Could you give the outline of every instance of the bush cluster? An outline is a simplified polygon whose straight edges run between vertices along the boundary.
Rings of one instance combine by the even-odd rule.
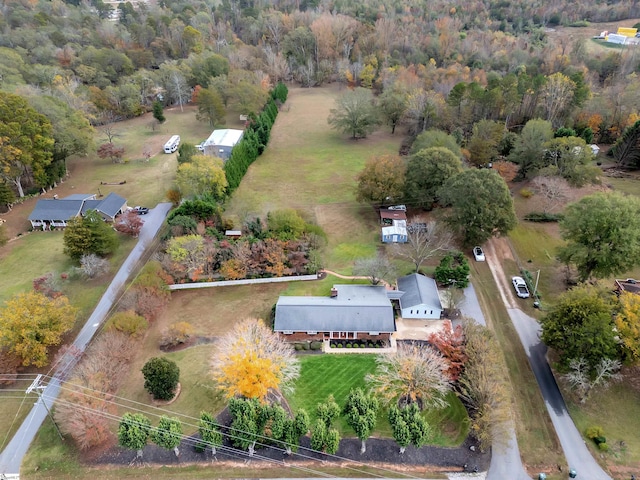
[[[557,222],[563,219],[563,214],[557,214],[545,212],[531,212],[524,216],[525,220],[533,222]]]
[[[383,348],[385,345],[382,340],[348,340],[350,341],[342,340],[330,340],[330,348],[351,348],[349,349],[358,348]]]

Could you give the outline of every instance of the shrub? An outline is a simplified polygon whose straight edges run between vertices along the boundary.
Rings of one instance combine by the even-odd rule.
[[[335,348],[337,347],[333,344],[330,344],[330,348]]]
[[[194,448],[195,452],[200,453],[204,453],[207,447],[207,444],[201,441],[197,441],[199,442],[195,443]]]
[[[310,350],[310,344],[309,342],[305,342],[303,345],[303,349],[307,351]]]
[[[527,199],[532,197],[533,196],[533,192],[529,189],[525,188],[522,188],[519,192],[519,193],[522,197]]]
[[[321,350],[322,348],[322,342],[316,341],[312,342],[311,341],[310,348],[312,350]]]
[[[586,429],[585,435],[590,439],[593,440],[598,437],[602,437],[604,435],[604,431],[602,427],[598,426],[592,426]]]
[[[563,214],[557,214],[545,212],[531,212],[524,216],[525,220],[533,222],[557,222],[563,219]]]
[[[164,331],[160,341],[160,347],[175,347],[181,344],[187,343],[194,333],[194,327],[187,322],[178,322],[171,325]]]
[[[294,348],[296,351],[301,351],[303,348],[302,344],[296,344],[295,343]]]
[[[352,344],[351,343],[347,343],[346,346],[346,348],[352,348]]]
[[[142,372],[145,379],[144,387],[156,400],[169,400],[173,397],[178,384],[180,371],[176,363],[168,359],[159,357],[153,357],[142,367]]]
[[[608,452],[609,448],[607,443],[605,442],[601,442],[603,443],[599,443],[598,446],[599,450],[603,452]]]
[[[110,321],[110,326],[109,330],[115,330],[127,334],[128,336],[135,337],[141,336],[148,328],[148,320],[131,310],[126,310],[128,311],[119,312],[113,315]]]
[[[596,444],[597,445],[606,444],[607,440],[606,437],[602,436],[598,436],[593,439]]]
[[[338,344],[337,347],[339,348],[343,348],[343,345],[342,344]]]

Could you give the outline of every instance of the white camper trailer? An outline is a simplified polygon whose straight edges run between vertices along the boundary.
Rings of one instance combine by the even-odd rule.
[[[164,153],[170,154],[176,152],[179,146],[180,142],[180,136],[178,135],[173,135],[169,140],[164,146]]]

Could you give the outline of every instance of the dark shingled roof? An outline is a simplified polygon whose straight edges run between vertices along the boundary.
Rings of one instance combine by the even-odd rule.
[[[111,217],[114,218],[126,203],[126,199],[115,193],[111,192],[102,200],[96,209],[105,214]]]
[[[281,296],[277,302],[274,326],[274,330],[278,332],[287,331],[314,331],[318,332],[341,331],[374,332],[395,332],[395,325],[393,309],[384,286],[350,285],[334,285],[338,292],[337,297],[295,296]]]
[[[112,192],[103,199],[97,201],[94,194],[73,194],[62,199],[42,199],[38,200],[34,209],[28,217],[29,220],[40,221],[54,221],[69,220],[90,210],[97,210],[114,219],[115,216],[126,203],[126,199]]]
[[[438,293],[436,284],[434,279],[418,274],[413,274],[397,279],[398,290],[403,291],[404,295],[401,296],[400,301],[401,309],[409,308],[420,305],[427,305],[438,309],[442,309],[442,307]]]
[[[50,221],[65,221],[73,218],[80,214],[84,200],[69,200],[41,199],[38,200],[34,209],[28,217],[29,220]]]

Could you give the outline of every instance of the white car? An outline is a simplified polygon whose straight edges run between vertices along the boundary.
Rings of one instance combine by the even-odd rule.
[[[512,283],[516,292],[517,296],[520,298],[529,298],[530,294],[526,283],[523,278],[515,275],[512,279]]]
[[[476,261],[480,262],[484,262],[486,259],[485,260],[485,255],[481,247],[476,245],[473,249],[473,254]]]
[[[204,141],[202,142],[196,146],[197,150],[201,152],[204,152],[205,150],[205,143]]]

